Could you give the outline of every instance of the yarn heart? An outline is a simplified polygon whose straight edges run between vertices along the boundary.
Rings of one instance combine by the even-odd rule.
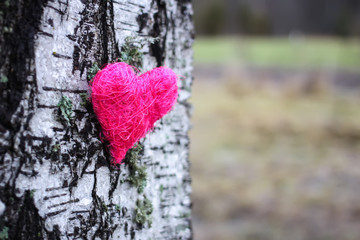
[[[104,135],[110,144],[110,151],[113,157],[113,164],[120,164],[129,149],[149,131],[153,128],[154,123],[170,111],[177,99],[178,93],[176,74],[170,69],[165,67],[158,67],[139,76],[134,71],[135,68],[123,62],[110,64],[96,74],[91,84],[91,100],[94,111],[99,121]]]

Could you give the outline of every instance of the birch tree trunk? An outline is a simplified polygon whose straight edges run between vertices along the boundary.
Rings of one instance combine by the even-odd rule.
[[[187,101],[190,95],[192,63],[192,45],[194,33],[192,21],[192,8],[189,0],[105,0],[101,1],[67,0],[8,0],[0,2],[0,75],[0,231],[0,239],[192,239],[191,220],[190,180],[188,153],[189,105]],[[124,57],[124,47],[129,36],[133,37],[131,46],[143,56],[143,63],[139,66],[144,72],[162,64],[171,68],[183,79],[178,81],[179,89],[178,101],[173,110],[155,124],[154,130],[141,141],[142,149],[138,154],[135,150],[128,153],[126,161],[118,170],[110,165],[110,155],[100,137],[100,127],[89,103],[84,102],[89,93],[88,76],[96,62],[100,66]],[[64,113],[59,108],[63,99],[72,101],[72,105],[67,104],[69,127],[64,120]]]

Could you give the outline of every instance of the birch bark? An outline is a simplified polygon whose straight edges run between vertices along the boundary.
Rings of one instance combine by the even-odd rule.
[[[0,47],[0,216],[0,237],[11,239],[192,239],[191,218],[190,182],[188,152],[189,140],[187,135],[191,106],[186,102],[190,96],[192,62],[192,45],[194,37],[191,2],[187,0],[111,0],[107,1],[61,0],[47,0],[25,1],[20,0],[0,2]],[[134,164],[124,163],[118,170],[110,166],[110,157],[99,137],[100,128],[90,104],[83,104],[84,94],[89,94],[88,74],[94,63],[102,65],[121,57],[125,41],[130,35],[135,43],[146,43],[138,50],[144,55],[141,70],[146,71],[161,65],[169,66],[183,79],[178,81],[179,97],[174,109],[155,125],[154,131],[140,141],[143,147],[135,162],[136,166],[146,167],[146,182],[142,182],[144,188],[142,193],[132,179],[139,177],[134,171]],[[64,96],[72,101],[70,128],[60,121],[58,104]],[[160,39],[152,43],[148,39]]]

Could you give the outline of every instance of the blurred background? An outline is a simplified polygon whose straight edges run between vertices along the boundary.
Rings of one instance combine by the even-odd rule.
[[[194,239],[203,240],[360,240],[360,1],[356,0],[193,0],[197,35],[194,47],[194,76],[193,95],[191,101],[194,107],[193,128],[190,133],[193,186],[193,217]]]

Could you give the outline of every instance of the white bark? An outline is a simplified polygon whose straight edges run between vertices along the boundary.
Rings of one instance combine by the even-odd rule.
[[[0,137],[2,149],[0,175],[0,187],[1,199],[0,210],[1,218],[0,227],[7,227],[9,238],[34,239],[40,238],[49,239],[188,239],[192,237],[190,218],[191,207],[190,192],[191,192],[188,155],[189,106],[187,102],[191,86],[193,26],[191,21],[192,11],[189,1],[161,0],[154,1],[140,0],[87,1],[75,0],[68,1],[54,0],[46,3],[42,10],[38,31],[34,37],[33,57],[28,57],[21,97],[14,113],[11,113],[9,123],[18,127],[5,129]],[[80,93],[88,93],[87,72],[94,62],[101,64],[113,61],[118,57],[127,36],[134,36],[136,41],[149,37],[159,37],[160,41],[154,45],[148,44],[141,50],[144,54],[142,71],[147,71],[161,64],[171,67],[183,80],[178,81],[180,91],[178,101],[173,110],[157,123],[155,129],[141,141],[144,147],[143,153],[137,163],[146,166],[147,182],[143,194],[127,181],[129,174],[128,164],[122,164],[118,171],[109,165],[110,157],[99,137],[99,125],[91,109],[82,107]],[[73,126],[67,129],[57,118],[57,105],[63,95],[70,98],[73,104]],[[151,201],[153,207],[151,228],[148,224],[140,225],[134,221],[137,200],[143,200],[145,196]],[[9,64],[3,64],[1,71],[4,76],[9,70]],[[8,77],[7,84],[11,84],[12,78]],[[11,87],[1,90],[11,92]]]

